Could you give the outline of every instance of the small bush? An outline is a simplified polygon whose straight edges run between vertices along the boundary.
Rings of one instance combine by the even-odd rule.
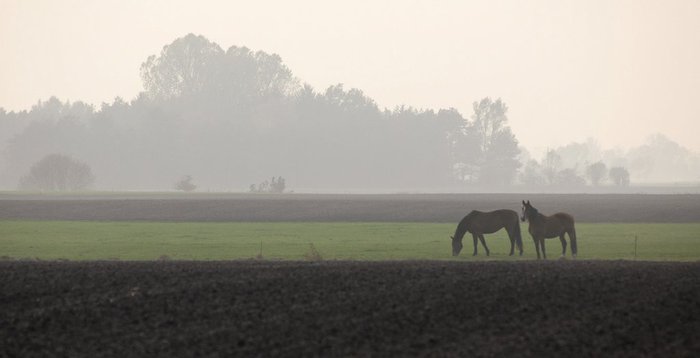
[[[164,254],[158,257],[158,261],[168,261],[172,260],[170,256]]]
[[[193,182],[192,183],[193,179],[190,175],[186,175],[183,177],[177,182],[176,183],[174,188],[177,190],[187,192],[193,192],[197,187]]]
[[[258,254],[257,254],[255,258],[259,260],[265,259],[264,258],[262,252],[262,241],[260,245],[260,250]]]
[[[322,261],[323,259],[320,253],[315,247],[312,242],[309,245],[309,251],[306,252],[304,256],[306,260],[313,261]]]
[[[270,181],[266,180],[258,185],[252,184],[250,185],[249,190],[252,193],[283,193],[286,188],[286,182],[284,178],[280,176],[276,177],[273,176]]]
[[[94,183],[95,179],[89,165],[62,154],[51,154],[46,156],[32,166],[28,174],[22,177],[19,184],[20,190],[65,191],[71,191],[86,190]]]

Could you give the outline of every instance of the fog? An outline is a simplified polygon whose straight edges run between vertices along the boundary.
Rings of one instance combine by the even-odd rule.
[[[700,7],[697,2],[676,1],[661,5],[639,2],[534,3],[526,5],[519,2],[448,2],[438,5],[427,2],[358,3],[352,6],[309,1],[294,6],[272,2],[256,5],[205,3],[196,6],[177,3],[93,3],[78,1],[30,4],[12,1],[3,3],[0,37],[5,44],[0,65],[0,189],[43,189],[37,177],[56,170],[56,164],[38,164],[50,154],[60,154],[91,170],[88,188],[100,190],[174,190],[186,178],[200,191],[247,191],[273,187],[283,177],[286,191],[397,192],[478,191],[637,191],[646,186],[696,186],[700,179],[700,145],[694,138],[700,117]]]

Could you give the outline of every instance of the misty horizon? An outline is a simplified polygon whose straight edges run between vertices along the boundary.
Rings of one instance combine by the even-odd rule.
[[[96,189],[170,190],[188,176],[198,190],[255,191],[275,177],[286,180],[286,190],[472,191],[476,190],[595,191],[593,187],[668,185],[693,186],[700,182],[700,142],[694,139],[700,116],[700,40],[700,6],[696,1],[678,0],[662,5],[635,2],[537,3],[448,2],[437,5],[421,2],[358,2],[352,6],[305,0],[293,5],[271,1],[240,6],[210,0],[196,6],[182,2],[119,3],[107,1],[96,5],[80,0],[49,4],[7,3],[0,15],[0,38],[6,44],[0,70],[0,189],[29,188],[40,184],[40,163],[50,168],[50,158],[63,160],[67,166],[89,174],[79,185]]]
[[[62,102],[54,97],[22,112],[0,111],[0,125],[4,127],[5,163],[0,182],[6,189],[18,182],[21,189],[41,188],[43,179],[27,171],[40,173],[39,163],[50,166],[50,155],[63,155],[67,165],[90,174],[76,184],[60,184],[58,188],[93,186],[99,189],[172,189],[177,178],[189,178],[174,187],[226,191],[241,191],[250,185],[250,191],[268,190],[269,178],[283,182],[288,179],[291,186],[277,191],[293,190],[426,191],[512,190],[514,184],[524,190],[587,191],[586,186],[624,186],[651,183],[696,183],[700,177],[700,157],[661,134],[650,137],[644,144],[626,151],[601,147],[594,138],[551,149],[539,156],[521,145],[510,128],[509,105],[501,99],[485,97],[473,102],[472,113],[461,113],[455,109],[425,110],[404,106],[382,110],[364,91],[337,84],[319,92],[294,74],[278,55],[233,46],[225,50],[202,35],[188,34],[165,46],[159,55],[151,55],[143,62],[140,73],[146,90],[127,102],[119,98],[98,108],[83,102]],[[591,171],[594,163],[600,167],[597,174]],[[617,169],[624,177],[612,177]]]
[[[83,0],[36,3],[10,0],[0,10],[0,40],[3,44],[0,66],[0,106],[9,111],[29,110],[40,99],[57,98],[94,104],[111,103],[115,97],[132,99],[144,90],[137,71],[142,62],[165,44],[192,31],[226,47],[234,45],[280,55],[295,75],[319,90],[341,82],[348,88],[360,88],[383,109],[404,105],[427,109],[455,108],[465,115],[471,111],[472,102],[487,97],[504,99],[511,109],[510,124],[521,145],[540,155],[550,149],[596,137],[602,147],[630,149],[644,144],[645,139],[659,132],[695,153],[700,152],[700,143],[695,138],[700,109],[700,3],[690,0],[676,0],[667,2],[609,1],[566,2],[546,1],[527,3],[508,0],[496,3],[485,1],[458,2],[390,1],[381,2],[359,1],[349,4],[332,4],[314,0],[304,0],[290,4],[273,0],[244,4],[207,0],[194,4],[182,1],[119,2],[108,0],[96,4]],[[546,132],[558,133],[545,138],[541,134]]]

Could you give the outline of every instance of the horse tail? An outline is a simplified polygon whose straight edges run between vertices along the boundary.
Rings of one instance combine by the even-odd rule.
[[[522,237],[520,223],[518,218],[516,218],[515,224],[515,228],[514,232],[519,251],[520,251],[521,255],[523,250]]]
[[[569,233],[570,243],[572,255],[575,256],[577,255],[577,242],[576,231],[574,226],[572,222],[572,226],[568,233]]]

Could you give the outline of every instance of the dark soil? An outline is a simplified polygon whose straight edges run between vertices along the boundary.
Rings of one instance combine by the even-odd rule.
[[[689,357],[700,356],[700,263],[605,262],[587,261],[519,262],[241,262],[0,262],[0,357],[54,356],[296,356],[628,356]]]
[[[261,221],[310,221],[441,222],[455,223],[472,210],[488,211],[505,208],[520,211],[521,200],[527,199],[543,213],[548,215],[560,211],[571,213],[578,222],[668,222],[673,223],[700,222],[700,195],[572,194],[439,194],[395,195],[321,195],[305,194],[261,195],[198,195],[184,196],[172,194],[149,196],[145,195],[123,196],[36,196],[0,195],[0,220],[86,220],[109,221],[198,221],[202,222]]]

